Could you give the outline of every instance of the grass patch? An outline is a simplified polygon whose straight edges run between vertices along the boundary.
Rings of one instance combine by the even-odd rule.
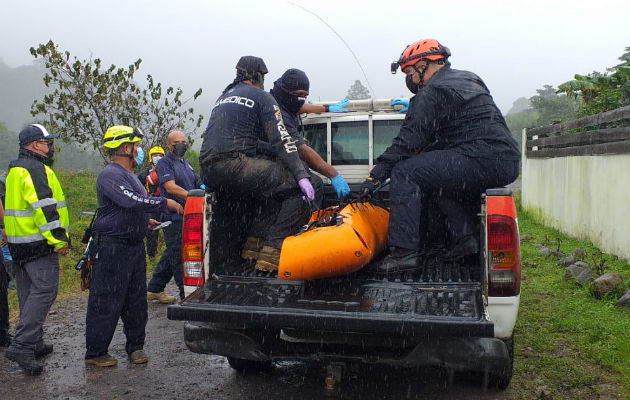
[[[591,285],[580,286],[564,279],[565,269],[557,264],[559,257],[543,257],[533,244],[548,242],[553,249],[558,239],[562,240],[560,250],[569,255],[577,247],[587,252],[586,262],[592,262],[591,256],[600,252],[591,242],[571,238],[554,229],[546,227],[536,222],[534,217],[519,207],[519,226],[521,235],[533,235],[532,239],[521,244],[522,260],[523,264],[521,302],[515,333],[515,374],[510,388],[526,398],[535,395],[536,388],[545,385],[556,398],[589,398],[604,395],[629,399],[630,387],[630,315],[627,309],[616,307],[617,295],[600,300],[595,299],[591,293]],[[605,272],[618,272],[624,277],[624,287],[628,288],[630,267],[626,261],[607,257]]]
[[[88,291],[82,292],[80,288],[80,272],[75,270],[75,266],[84,253],[85,247],[81,242],[82,236],[92,217],[79,218],[82,211],[95,211],[97,207],[96,189],[95,185],[96,175],[89,171],[69,171],[56,169],[55,171],[65,195],[69,213],[72,248],[67,256],[60,256],[60,267],[59,288],[57,300],[61,300],[82,295],[87,295]],[[10,320],[16,324],[19,310],[16,290],[9,290]],[[147,257],[147,273],[152,273],[159,258],[153,259]],[[161,235],[157,255],[163,254],[164,248],[163,235]]]

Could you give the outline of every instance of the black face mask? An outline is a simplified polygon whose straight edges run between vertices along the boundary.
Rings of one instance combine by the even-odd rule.
[[[178,143],[173,146],[173,154],[178,157],[183,157],[187,150],[187,144],[185,143]]]
[[[298,115],[299,111],[305,102],[305,98],[292,95],[276,85],[274,87],[271,91],[272,96],[274,97],[280,106],[293,115]]]
[[[54,162],[54,158],[55,150],[54,146],[51,142],[48,146],[48,150],[45,156],[45,161],[44,159],[43,163],[48,166],[52,166]]]
[[[412,76],[413,74],[406,76],[405,81],[407,87],[413,94],[417,94],[419,90],[420,85],[414,82],[413,81]]]

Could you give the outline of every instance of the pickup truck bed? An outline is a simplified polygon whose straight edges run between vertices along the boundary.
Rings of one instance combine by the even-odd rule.
[[[483,316],[481,284],[471,279],[470,267],[452,263],[439,268],[401,276],[394,280],[383,279],[369,272],[370,266],[352,277],[311,282],[278,280],[274,276],[256,271],[251,264],[246,264],[229,275],[216,276],[179,306],[168,308],[168,318],[194,321],[214,322],[244,329],[258,327],[269,329],[298,328],[302,329],[362,332],[389,332],[393,330],[402,336],[452,332],[459,336],[493,336],[493,324]]]
[[[512,375],[512,321],[519,299],[505,290],[494,306],[495,314],[489,314],[487,255],[492,254],[492,263],[513,263],[518,266],[518,235],[511,193],[498,189],[488,193],[493,196],[493,215],[487,219],[492,226],[492,251],[482,251],[472,258],[454,257],[443,251],[424,258],[423,265],[414,271],[384,277],[375,273],[373,263],[347,276],[309,281],[278,280],[276,274],[257,271],[252,262],[244,262],[238,254],[246,236],[238,222],[247,210],[238,203],[223,204],[202,193],[190,193],[184,220],[205,221],[198,234],[191,231],[191,237],[203,237],[205,276],[204,283],[179,304],[168,307],[168,319],[185,321],[184,340],[192,352],[227,356],[231,366],[237,369],[248,369],[278,360],[379,363],[394,366],[442,366],[458,370],[485,371],[485,382],[506,388]],[[519,281],[509,280],[512,271],[504,268],[496,275],[498,282],[518,286]],[[480,248],[486,250],[485,203],[482,208]],[[504,333],[507,325],[510,331],[497,338],[495,324],[498,318]]]

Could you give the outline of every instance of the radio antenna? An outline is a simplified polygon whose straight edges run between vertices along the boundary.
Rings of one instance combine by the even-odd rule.
[[[371,93],[371,97],[375,97],[375,94],[367,76],[367,75],[358,58],[352,49],[349,45],[335,29],[322,18],[317,14],[315,12],[311,11],[303,6],[289,1],[288,3],[295,6],[300,8],[316,17],[330,29],[342,42],[351,53],[356,62],[360,69],[369,88]]]

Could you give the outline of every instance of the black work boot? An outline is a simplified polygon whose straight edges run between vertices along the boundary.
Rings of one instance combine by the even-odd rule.
[[[42,341],[37,345],[34,353],[36,358],[42,357],[52,353],[53,351],[53,344]]]
[[[445,259],[451,261],[463,262],[464,260],[468,260],[473,258],[479,254],[479,239],[473,235],[466,235],[454,241],[454,244],[450,248],[446,254]]]
[[[32,375],[40,375],[43,371],[43,365],[35,359],[35,353],[24,353],[12,351],[11,349],[7,349],[5,353],[5,357],[10,360],[16,362],[27,374]]]
[[[418,255],[417,251],[396,247],[391,247],[390,251],[376,268],[376,272],[382,274],[394,274],[419,268]]]

